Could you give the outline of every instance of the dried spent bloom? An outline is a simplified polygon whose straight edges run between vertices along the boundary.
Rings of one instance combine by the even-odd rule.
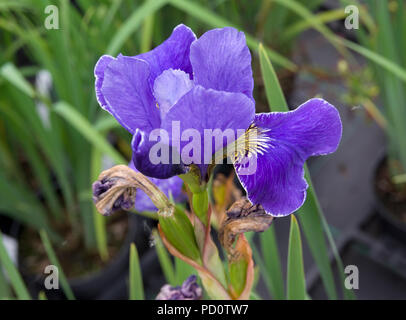
[[[182,189],[183,183],[182,179],[176,176],[166,179],[149,178],[149,180],[157,186],[168,198],[172,199],[176,203],[186,202],[187,198],[186,194]],[[137,192],[137,200],[135,203],[135,208],[138,212],[147,211],[154,211],[156,207],[148,196],[143,190],[139,189]],[[139,171],[134,167],[133,162],[130,162],[128,166],[136,172]]]
[[[174,210],[174,206],[169,201],[165,194],[154,184],[146,177],[142,174],[133,170],[127,166],[123,165],[119,165],[104,171],[100,174],[98,180],[93,183],[93,200],[98,211],[104,215],[110,215],[116,211],[121,209],[125,210],[129,210],[135,206],[136,194],[137,189],[141,190],[147,195],[158,210],[158,213],[167,216],[172,214]]]
[[[181,286],[173,287],[167,284],[162,287],[160,293],[157,295],[156,300],[200,300],[202,297],[202,290],[199,286],[196,281],[197,279],[195,275],[191,275],[185,280]]]
[[[239,234],[252,231],[259,232],[265,231],[271,224],[274,218],[265,212],[265,210],[259,205],[253,205],[248,199],[244,198],[243,199],[236,201],[227,212],[227,218],[223,223],[219,231],[219,238],[222,245],[226,250],[231,260],[237,259],[239,253],[233,246],[234,241]]]

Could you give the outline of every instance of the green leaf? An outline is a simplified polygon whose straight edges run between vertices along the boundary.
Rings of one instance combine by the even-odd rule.
[[[132,243],[130,249],[130,254],[129,287],[129,296],[130,300],[144,300],[144,291],[142,277],[138,253],[136,247],[134,243]]]
[[[34,141],[34,143],[38,144],[52,167],[58,179],[58,182],[61,187],[67,208],[70,212],[74,212],[72,187],[69,183],[68,175],[65,169],[66,160],[63,154],[62,144],[58,140],[58,134],[49,134],[49,131],[44,125],[35,109],[35,105],[33,99],[26,95],[19,94],[21,91],[13,85],[8,88],[7,96],[11,101],[6,106],[12,105],[12,107],[7,108],[0,107],[11,117],[16,118],[12,112],[18,113],[23,120],[24,127],[22,131],[27,131],[30,136]],[[19,120],[15,119],[13,124],[17,124]],[[39,173],[38,168],[36,168],[35,172]],[[52,127],[57,128],[53,122]],[[50,193],[45,188],[46,194]],[[50,185],[48,189],[54,187]]]
[[[14,265],[4,245],[2,235],[0,231],[0,261],[5,270],[9,277],[12,286],[16,294],[18,299],[23,300],[30,300],[31,298],[25,285],[20,274],[17,269]]]
[[[335,48],[346,57],[347,53],[342,45],[338,44],[335,40],[336,37],[333,32],[312,13],[306,6],[306,5],[294,0],[273,0],[274,2],[286,7],[291,10],[299,16],[310,25],[324,36]]]
[[[35,91],[32,87],[28,81],[26,81],[22,74],[19,71],[12,63],[7,63],[1,67],[0,71],[0,75],[11,83],[17,88],[30,97],[33,98],[36,96]]]
[[[215,28],[219,28],[229,26],[241,29],[229,21],[202,6],[197,3],[192,1],[182,0],[169,0],[170,4],[182,11],[195,18],[199,20],[203,23],[211,27]],[[271,60],[275,63],[292,71],[296,70],[296,65],[289,60],[275,51],[267,48],[267,52]],[[247,44],[252,50],[257,50],[259,44],[257,40],[253,37],[247,33],[245,33]]]
[[[102,132],[106,132],[112,129],[121,127],[117,120],[112,116],[109,114],[106,115],[101,117],[95,122],[94,127],[97,131]]]
[[[11,294],[9,286],[2,268],[0,268],[0,300],[4,300],[11,297]]]
[[[191,266],[182,260],[176,257],[175,258],[175,270],[176,278],[175,285],[181,285],[189,276],[197,273],[195,269]]]
[[[260,235],[260,242],[263,259],[265,270],[261,271],[266,274],[269,280],[269,289],[271,294],[274,299],[280,300],[285,299],[285,292],[279,253],[275,233],[274,226],[272,224],[270,228],[261,234]]]
[[[288,38],[292,38],[300,34],[306,30],[314,26],[314,24],[321,25],[346,18],[348,14],[341,8],[338,9],[325,11],[314,15],[314,19],[316,22],[309,20],[301,19],[286,29],[282,36],[283,39]]]
[[[105,217],[98,212],[95,206],[93,206],[93,216],[94,226],[96,237],[97,246],[100,256],[103,261],[107,261],[108,257],[107,239],[106,232],[106,221]],[[91,171],[92,171],[90,184],[95,181],[96,181],[102,169],[102,155],[98,149],[93,148],[91,163]]]
[[[21,145],[30,164],[36,180],[38,181],[46,199],[56,218],[61,218],[62,211],[61,206],[58,200],[55,188],[51,180],[51,176],[49,173],[49,169],[41,157],[40,153],[35,146],[36,139],[33,136],[31,131],[27,125],[26,119],[18,114],[15,109],[11,108],[7,105],[0,104],[0,112],[4,113],[8,122],[10,125],[10,134],[14,135]],[[13,168],[13,176],[19,176],[21,172],[20,169],[15,167],[16,165],[13,160],[9,159],[8,160]],[[7,151],[2,148],[3,155]],[[24,179],[19,180],[24,182]],[[8,170],[4,172],[9,172]]]
[[[146,17],[148,17],[165,5],[169,1],[165,0],[147,0],[135,11],[132,14],[124,23],[121,27],[116,33],[110,43],[107,49],[107,54],[116,55],[125,42],[131,35],[139,27]]]
[[[46,252],[51,263],[57,267],[60,283],[64,292],[66,296],[69,300],[74,300],[75,298],[68,281],[58,260],[54,250],[53,249],[51,243],[45,230],[41,230],[40,232],[40,236]]]
[[[287,300],[305,300],[307,295],[306,292],[305,276],[304,271],[302,251],[302,245],[300,233],[299,226],[296,219],[292,213],[291,218],[291,222],[289,240],[288,256],[287,275]]]
[[[48,300],[46,294],[45,295],[44,291],[40,291],[38,295],[38,300]]]
[[[50,229],[46,216],[45,208],[41,205],[39,201],[25,185],[20,184],[12,179],[8,179],[3,171],[0,169],[0,211],[5,214],[19,221],[38,229],[44,228],[48,230]],[[24,202],[20,200],[24,198]]]
[[[154,14],[152,14],[146,18],[143,24],[142,36],[141,39],[141,53],[148,52],[151,48],[152,40],[153,36],[154,22]]]
[[[387,70],[400,79],[404,82],[406,82],[406,70],[399,65],[393,62],[381,55],[374,52],[363,46],[357,44],[351,41],[338,37],[334,39],[336,42],[341,43],[350,49],[356,52],[375,63]]]
[[[268,102],[272,111],[278,112],[282,112],[287,111],[287,104],[283,93],[278,79],[273,67],[264,48],[262,44],[259,44],[259,50],[260,64],[262,76],[265,85],[265,89]]]
[[[94,129],[87,119],[82,116],[74,107],[65,102],[59,102],[54,106],[53,110],[62,117],[75,128],[96,148],[101,152],[106,154],[110,156],[117,164],[127,164],[128,162],[108,143],[98,131]]]
[[[305,203],[303,205],[297,212],[299,218],[301,223],[308,243],[316,263],[318,266],[325,288],[330,299],[337,299],[336,287],[335,285],[332,271],[328,254],[328,248],[324,236],[323,227],[327,235],[330,231],[328,225],[323,225],[324,216],[320,206],[312,184],[310,175],[307,166],[305,166],[305,177],[309,186]],[[331,238],[330,246],[335,250],[335,243]],[[338,253],[335,257],[338,263],[341,263],[341,259]]]
[[[165,276],[166,282],[173,286],[177,285],[175,273],[170,257],[166,249],[163,244],[161,239],[156,229],[153,233],[155,241],[155,246],[157,254],[160,264],[162,270]]]

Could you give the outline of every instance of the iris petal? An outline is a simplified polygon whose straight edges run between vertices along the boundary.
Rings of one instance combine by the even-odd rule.
[[[163,121],[161,126],[169,133],[170,140],[174,141],[174,126],[177,126],[181,134],[185,134],[184,139],[181,135],[180,149],[183,153],[186,146],[192,146],[192,150],[201,150],[200,154],[193,163],[198,164],[201,170],[202,178],[206,173],[207,165],[208,161],[214,153],[225,146],[227,142],[230,143],[235,140],[239,131],[243,133],[254,119],[255,110],[254,103],[242,93],[233,93],[217,91],[210,89],[206,89],[201,86],[195,86],[176,103],[170,110]],[[197,140],[188,137],[188,131],[200,134]],[[207,137],[211,134],[220,137],[221,141],[216,143],[215,138],[210,135],[210,139],[205,138],[205,132]],[[228,140],[222,134],[228,132],[233,134]],[[183,155],[182,156],[183,163],[185,161]],[[211,145],[207,145],[210,140]]]
[[[95,74],[97,75],[96,82],[96,90],[99,101],[102,107],[113,115],[121,125],[131,133],[133,133],[137,127],[148,132],[154,128],[159,127],[160,123],[159,111],[155,104],[153,95],[147,81],[150,73],[148,64],[144,61],[120,55],[116,58],[104,56],[99,60],[96,66]]]
[[[149,133],[136,128],[132,141],[132,148],[133,150],[132,161],[135,168],[145,175],[151,177],[162,179],[166,179],[186,172],[184,165],[179,161],[180,157],[173,157],[173,153],[177,153],[170,144],[169,142],[158,138],[157,141],[152,141]],[[163,163],[156,163],[150,153],[152,147],[158,147],[162,149],[163,157],[167,156],[167,161],[163,161]]]
[[[243,93],[254,101],[252,96],[253,86],[254,86],[251,65],[251,57],[250,52],[247,46],[244,33],[230,27],[219,29],[214,29],[209,31],[204,34],[197,40],[192,43],[190,51],[190,59],[194,70],[195,83],[201,85],[206,88],[210,88],[220,91],[235,92],[239,92]]]
[[[171,107],[186,93],[193,87],[193,81],[190,79],[188,74],[180,70],[167,69],[156,78],[154,84],[154,91],[153,93],[158,103],[161,115],[162,120]]]
[[[96,96],[99,103],[103,108],[107,108],[107,103],[104,98],[103,94],[101,90],[103,84],[104,78],[104,74],[106,67],[115,59],[111,56],[107,55],[103,55],[98,61],[96,64],[94,71],[95,78],[96,78],[95,82]]]
[[[247,192],[248,197],[253,204],[261,204],[267,212],[274,216],[285,216],[295,211],[304,203],[306,196],[306,190],[308,186],[304,178],[304,164],[307,158],[311,156],[323,155],[334,152],[339,144],[342,132],[342,126],[339,114],[336,108],[322,99],[311,99],[292,112],[257,114],[253,123],[258,127],[263,140],[262,151],[252,155],[254,161],[257,160],[255,173],[245,175],[241,174],[245,167],[240,163],[235,164],[236,171],[243,186]]]
[[[136,58],[147,61],[150,67],[151,73],[149,81],[152,88],[155,80],[164,70],[171,69],[180,69],[187,73],[193,78],[192,68],[189,57],[190,51],[190,46],[193,41],[196,40],[196,36],[190,28],[182,24],[175,27],[169,38],[152,50],[150,51],[136,56]]]

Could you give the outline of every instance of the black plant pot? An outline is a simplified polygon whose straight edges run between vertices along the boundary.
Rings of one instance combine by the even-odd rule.
[[[384,165],[387,159],[386,152],[382,152],[382,156],[381,156],[379,161],[378,161],[374,171],[372,184],[374,188],[375,208],[382,221],[387,232],[394,236],[399,240],[406,243],[406,223],[402,222],[401,220],[396,218],[395,214],[391,212],[391,211],[384,203],[380,197],[377,192],[376,184],[377,176],[379,171]]]
[[[68,279],[68,281],[76,299],[83,300],[114,299],[128,299],[128,290],[113,290],[115,284],[125,282],[128,277],[129,251],[131,243],[135,243],[141,260],[149,246],[149,234],[146,225],[151,224],[150,220],[134,214],[128,214],[129,222],[128,232],[124,243],[114,259],[104,268],[92,274],[81,277]],[[48,299],[55,300],[66,298],[61,287],[54,289],[47,290],[44,286],[44,280],[47,275],[40,275],[36,276],[23,276],[33,297],[37,297],[40,291],[44,291]]]
[[[0,214],[0,230],[2,233],[14,238],[17,238],[19,234],[20,227],[20,223],[13,219],[7,216]]]
[[[145,298],[149,300],[153,300],[159,292],[161,287],[165,284],[165,278],[162,272],[155,248],[150,247],[144,254],[140,259],[140,266],[142,275]],[[119,278],[110,289],[102,294],[99,299],[103,300],[122,299],[128,299],[128,292],[129,288],[128,283],[128,270],[124,276]]]

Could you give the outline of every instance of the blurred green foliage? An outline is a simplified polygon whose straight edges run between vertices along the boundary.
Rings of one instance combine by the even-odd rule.
[[[117,124],[113,118],[98,107],[94,92],[94,66],[99,57],[105,53],[133,55],[146,51],[163,41],[177,24],[186,23],[199,35],[209,28],[233,25],[245,31],[250,48],[256,49],[260,40],[264,43],[271,59],[279,66],[294,70],[296,66],[288,59],[292,41],[282,37],[280,31],[302,20],[298,14],[274,1],[217,1],[152,0],[142,1],[116,0],[88,1],[13,0],[0,2],[0,167],[0,211],[34,228],[47,230],[52,240],[57,241],[62,238],[56,232],[58,225],[70,224],[74,233],[85,238],[86,247],[90,250],[98,249],[103,258],[107,258],[104,220],[98,217],[93,207],[90,187],[101,167],[101,161],[94,158],[107,155],[116,163],[126,162],[131,156],[130,135]],[[59,29],[45,29],[44,22],[47,16],[44,9],[49,5],[57,5],[59,16]],[[46,70],[51,74],[52,85],[49,94],[35,84],[40,70]],[[312,0],[307,8],[316,8],[321,1]],[[117,152],[111,146],[111,142],[116,148]]]

